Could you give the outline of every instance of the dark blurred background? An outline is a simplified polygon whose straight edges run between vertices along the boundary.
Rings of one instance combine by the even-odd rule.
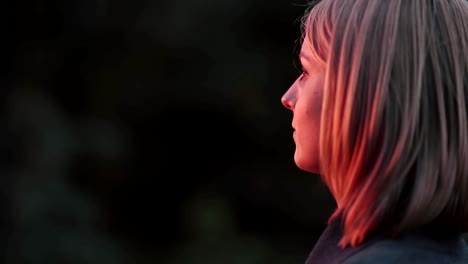
[[[300,30],[300,19],[306,8],[307,0],[156,0],[78,0],[58,1],[36,0],[5,0],[1,9],[4,71],[1,80],[1,187],[1,237],[6,245],[0,249],[0,257],[8,264],[71,263],[75,264],[216,263],[234,264],[265,263],[280,264],[303,263],[324,227],[335,204],[318,176],[300,171],[293,163],[294,146],[291,124],[292,113],[281,105],[280,97],[299,74],[295,66]]]

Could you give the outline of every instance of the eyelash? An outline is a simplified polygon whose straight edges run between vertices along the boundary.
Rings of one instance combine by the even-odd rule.
[[[299,77],[300,81],[301,80],[308,75],[308,72],[303,68],[302,67],[302,71],[300,76]]]
[[[294,65],[300,74],[301,75],[297,78],[300,80],[301,80],[308,76],[309,75],[308,73],[302,65],[302,63],[298,63],[294,62]],[[299,65],[301,66],[300,70],[298,66]]]

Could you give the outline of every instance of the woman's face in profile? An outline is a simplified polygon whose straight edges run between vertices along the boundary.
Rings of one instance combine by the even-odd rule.
[[[282,97],[282,104],[293,112],[293,117],[292,124],[294,131],[293,136],[296,147],[294,158],[296,165],[300,168],[307,171],[315,173],[319,173],[319,148],[320,120],[322,104],[325,69],[313,60],[308,36],[306,36],[301,47],[300,60],[303,68],[303,72]]]

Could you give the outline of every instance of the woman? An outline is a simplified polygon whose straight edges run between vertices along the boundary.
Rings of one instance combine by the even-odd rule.
[[[369,263],[468,263],[468,248],[460,235],[468,230],[468,1],[461,0],[323,0],[307,11],[303,21],[303,38],[300,58],[304,71],[282,98],[283,105],[294,112],[292,123],[296,148],[294,159],[297,166],[304,170],[320,174],[336,200],[337,208],[329,220],[329,224],[309,256],[307,263],[344,263],[348,264]]]

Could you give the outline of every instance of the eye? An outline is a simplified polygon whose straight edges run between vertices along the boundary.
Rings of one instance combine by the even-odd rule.
[[[299,75],[299,80],[301,80],[308,76],[308,72],[303,68],[305,67],[302,67],[302,71],[300,77]]]
[[[304,67],[300,61],[301,60],[294,61],[294,66],[299,73],[301,75],[298,78],[298,80],[302,80],[309,75],[309,74]]]

